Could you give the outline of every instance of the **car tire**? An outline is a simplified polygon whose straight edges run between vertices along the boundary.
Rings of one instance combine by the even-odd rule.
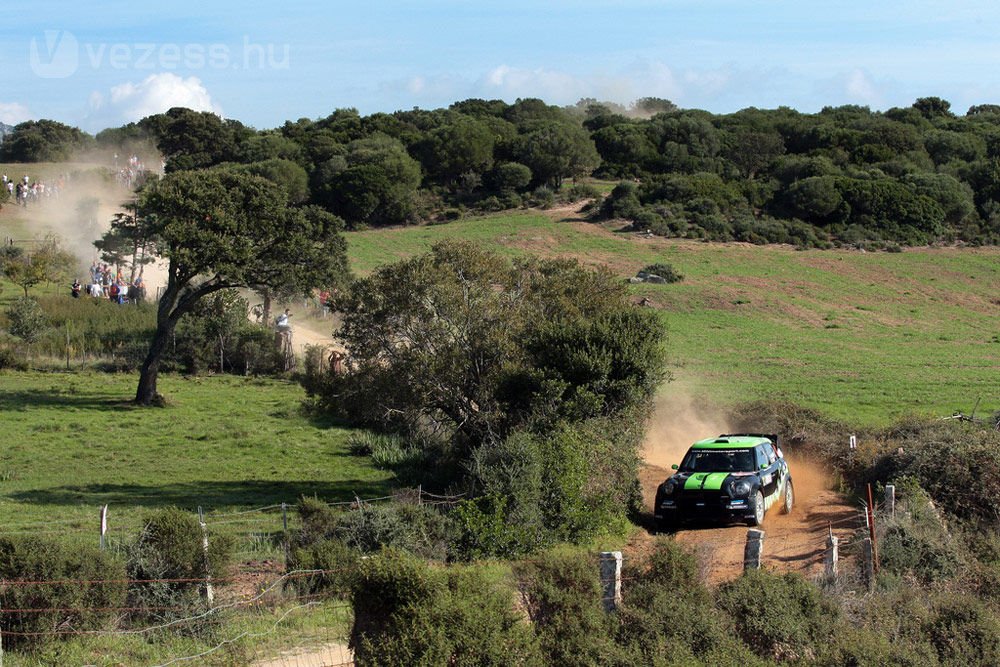
[[[747,524],[752,527],[760,526],[763,523],[765,511],[764,506],[764,498],[762,493],[759,489],[754,496],[753,509],[754,513],[751,517],[747,519]]]
[[[784,498],[782,508],[782,513],[787,515],[792,512],[794,505],[794,489],[791,478],[786,480]]]

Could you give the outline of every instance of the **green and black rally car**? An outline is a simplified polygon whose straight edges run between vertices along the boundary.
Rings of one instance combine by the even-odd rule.
[[[774,434],[744,434],[725,435],[694,442],[679,466],[671,466],[677,472],[658,487],[654,507],[654,515],[658,530],[673,530],[685,522],[699,518],[744,521],[751,526],[761,525],[767,510],[780,500],[783,513],[792,511],[794,499],[793,485],[789,469]]]

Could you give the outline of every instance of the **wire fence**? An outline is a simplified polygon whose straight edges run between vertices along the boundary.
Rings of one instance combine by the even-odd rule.
[[[333,667],[353,664],[347,634],[352,612],[349,603],[321,590],[314,580],[343,572],[347,569],[286,571],[288,564],[282,553],[282,540],[301,524],[293,503],[273,503],[259,507],[198,514],[209,533],[216,530],[237,537],[237,554],[242,565],[234,575],[205,578],[141,579],[30,579],[0,580],[0,593],[15,589],[39,589],[56,586],[79,587],[119,584],[128,586],[189,584],[218,586],[216,599],[194,612],[189,604],[137,604],[132,600],[119,606],[99,605],[79,607],[29,603],[0,609],[0,647],[29,639],[101,638],[123,643],[123,652],[136,651],[126,662],[140,667],[182,664],[244,664],[256,667]],[[821,531],[812,520],[809,534],[802,536],[800,523],[783,525],[779,520],[766,527],[758,566],[781,571],[797,571],[810,578],[829,580],[832,565],[843,552],[851,558],[864,553],[855,547],[867,537],[868,507],[856,512],[831,516]],[[695,543],[710,567],[733,574],[749,567],[741,542],[730,531],[706,531]],[[79,534],[96,541],[99,534],[96,518],[86,526],[75,518],[22,524],[0,528],[0,534],[45,533]],[[622,602],[622,589],[643,578],[639,570],[622,574],[620,557],[611,582],[602,563],[601,571],[603,590],[601,601],[611,609]],[[76,626],[69,620],[30,630],[12,620],[40,616],[73,618],[80,613],[105,614],[112,620],[98,628]],[[126,514],[117,525],[111,512],[105,535],[106,548],[112,549],[139,534],[142,520]],[[190,637],[169,659],[145,657],[128,642],[151,643],[169,641],[175,636]],[[464,499],[461,495],[438,495],[418,489],[403,492],[410,502],[430,504],[454,504]],[[398,499],[399,494],[326,503],[330,507],[349,510]],[[0,667],[30,663],[0,649]],[[276,557],[273,563],[252,561],[251,557],[272,554]],[[45,595],[9,597],[4,595],[0,599],[45,600]],[[135,619],[158,617],[161,621],[135,625]],[[317,613],[326,616],[322,622],[311,620]]]

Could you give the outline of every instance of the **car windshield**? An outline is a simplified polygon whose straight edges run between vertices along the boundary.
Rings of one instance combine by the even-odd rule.
[[[752,451],[747,449],[738,450],[690,450],[679,469],[690,472],[752,472],[754,469]]]

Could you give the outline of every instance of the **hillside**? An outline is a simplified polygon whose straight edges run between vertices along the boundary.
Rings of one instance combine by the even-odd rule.
[[[982,395],[980,410],[1000,409],[995,380],[1000,369],[1000,343],[995,322],[1000,310],[1000,251],[994,248],[917,248],[898,253],[868,253],[846,250],[795,250],[788,246],[704,243],[651,238],[581,221],[569,211],[552,213],[524,212],[463,220],[444,225],[376,230],[348,233],[352,265],[360,274],[372,271],[378,264],[423,251],[438,240],[457,237],[486,243],[510,255],[529,254],[575,257],[588,265],[606,267],[624,280],[651,262],[670,262],[686,279],[674,285],[640,285],[630,288],[636,302],[646,296],[668,324],[668,357],[675,380],[663,390],[670,396],[704,395],[723,402],[761,398],[789,399],[851,421],[883,424],[911,411],[939,416],[970,407]]]

